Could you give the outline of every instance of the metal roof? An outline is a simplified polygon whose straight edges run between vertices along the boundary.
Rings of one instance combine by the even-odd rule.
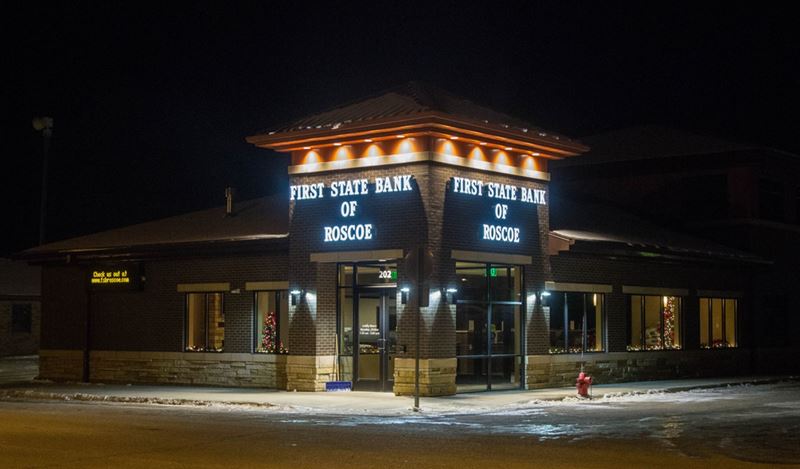
[[[629,251],[638,251],[743,262],[763,263],[765,260],[753,254],[724,246],[707,240],[660,226],[610,206],[589,201],[577,201],[558,196],[550,196],[550,229],[553,234],[566,239],[588,243],[614,245]]]
[[[259,133],[261,135],[273,135],[316,130],[343,130],[350,126],[388,119],[411,117],[432,113],[438,113],[489,126],[564,142],[573,142],[569,138],[544,130],[529,123],[479,105],[427,83],[413,81],[372,96],[365,97],[320,113],[314,114]]]
[[[716,154],[762,149],[766,149],[756,145],[734,142],[657,125],[647,125],[621,129],[584,138],[583,141],[591,147],[590,151],[578,157],[560,161],[554,164],[554,168],[652,159],[681,156]]]
[[[189,213],[46,244],[22,252],[17,256],[23,258],[45,257],[52,254],[80,253],[113,249],[126,249],[135,250],[147,247],[170,245],[192,244],[222,241],[249,241],[288,238],[288,199],[282,195],[237,202],[234,206],[233,216],[226,216],[224,206]]]

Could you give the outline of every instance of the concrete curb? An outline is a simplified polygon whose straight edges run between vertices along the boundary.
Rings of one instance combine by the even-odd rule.
[[[304,405],[302,401],[287,405],[270,402],[261,402],[242,400],[225,400],[174,398],[158,396],[146,396],[103,394],[84,392],[51,392],[41,389],[0,388],[0,402],[28,402],[45,401],[91,403],[111,403],[149,405],[201,407],[211,408],[215,407],[284,410],[289,411],[301,409],[307,412],[319,414],[335,414],[352,413],[353,409],[315,407]],[[695,390],[723,388],[732,386],[773,384],[783,382],[800,380],[798,376],[750,378],[716,383],[703,383],[658,387],[656,382],[652,382],[655,386],[646,388],[604,393],[587,399],[577,397],[569,388],[562,388],[565,394],[557,395],[538,395],[535,391],[525,395],[525,399],[501,404],[496,402],[483,404],[474,407],[465,403],[464,412],[471,410],[490,412],[492,407],[507,409],[517,407],[522,408],[529,407],[536,402],[575,401],[584,401],[588,403],[599,399],[665,393],[675,393]],[[374,409],[365,413],[375,416],[384,415],[396,415],[400,410],[400,406]],[[436,403],[446,403],[448,398],[425,398]],[[460,411],[447,410],[443,413],[454,414]],[[624,384],[604,386],[624,386]],[[550,392],[560,392],[556,388]]]

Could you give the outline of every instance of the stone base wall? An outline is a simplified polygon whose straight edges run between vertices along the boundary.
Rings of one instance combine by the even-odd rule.
[[[286,355],[222,353],[139,352],[111,351],[92,351],[90,358],[90,382],[207,385],[218,386],[259,387],[286,389]],[[62,350],[41,350],[40,355],[40,377],[57,381],[78,381],[82,380],[83,360],[82,351]]]
[[[39,351],[39,379],[46,379],[54,381],[81,381],[83,376],[83,351],[79,350],[57,350],[51,349],[45,350],[43,349]]]
[[[452,395],[456,393],[456,378],[457,358],[448,358],[444,359],[420,359],[420,396],[439,396]],[[415,360],[411,358],[395,358],[394,369],[394,394],[399,395],[413,395],[415,388]]]
[[[286,381],[285,365],[286,355],[232,353],[178,352],[142,352],[96,351],[91,353],[90,366],[92,382],[119,383],[143,383],[254,387],[260,387],[284,389]]]
[[[285,388],[290,391],[325,391],[325,383],[334,379],[335,371],[334,369],[335,359],[334,355],[315,356],[287,355],[286,370],[287,380]]]
[[[602,384],[635,381],[739,375],[755,372],[751,360],[751,352],[746,349],[722,349],[718,350],[634,352],[626,352],[587,354],[582,358],[578,355],[533,355],[527,357],[526,378],[526,389],[568,386],[573,386],[582,365],[586,373],[592,377],[595,384]]]

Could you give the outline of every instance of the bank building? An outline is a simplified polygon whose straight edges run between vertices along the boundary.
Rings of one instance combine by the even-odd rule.
[[[159,383],[258,387],[321,392],[328,381],[351,381],[353,389],[412,394],[415,359],[419,352],[421,395],[438,396],[480,390],[523,389],[571,385],[582,366],[599,382],[750,373],[751,275],[768,264],[760,257],[657,226],[611,207],[573,199],[551,188],[551,164],[580,157],[591,148],[575,140],[481,106],[426,84],[411,83],[247,137],[250,144],[290,156],[289,193],[244,201],[229,198],[219,207],[47,244],[18,255],[42,267],[41,379],[112,383]]]

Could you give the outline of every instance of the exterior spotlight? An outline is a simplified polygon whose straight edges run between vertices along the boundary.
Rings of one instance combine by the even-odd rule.
[[[543,291],[541,294],[542,297],[547,297],[551,296],[551,293],[547,291]]]
[[[401,304],[407,304],[408,302],[408,296],[410,291],[410,287],[404,287],[400,289],[401,293]]]
[[[446,305],[447,304],[455,304],[456,300],[455,295],[458,291],[458,288],[449,287],[445,289],[445,294],[444,296]]]
[[[291,304],[292,306],[296,306],[298,304],[300,296],[302,295],[303,291],[298,289],[294,289],[290,291],[290,296]]]

